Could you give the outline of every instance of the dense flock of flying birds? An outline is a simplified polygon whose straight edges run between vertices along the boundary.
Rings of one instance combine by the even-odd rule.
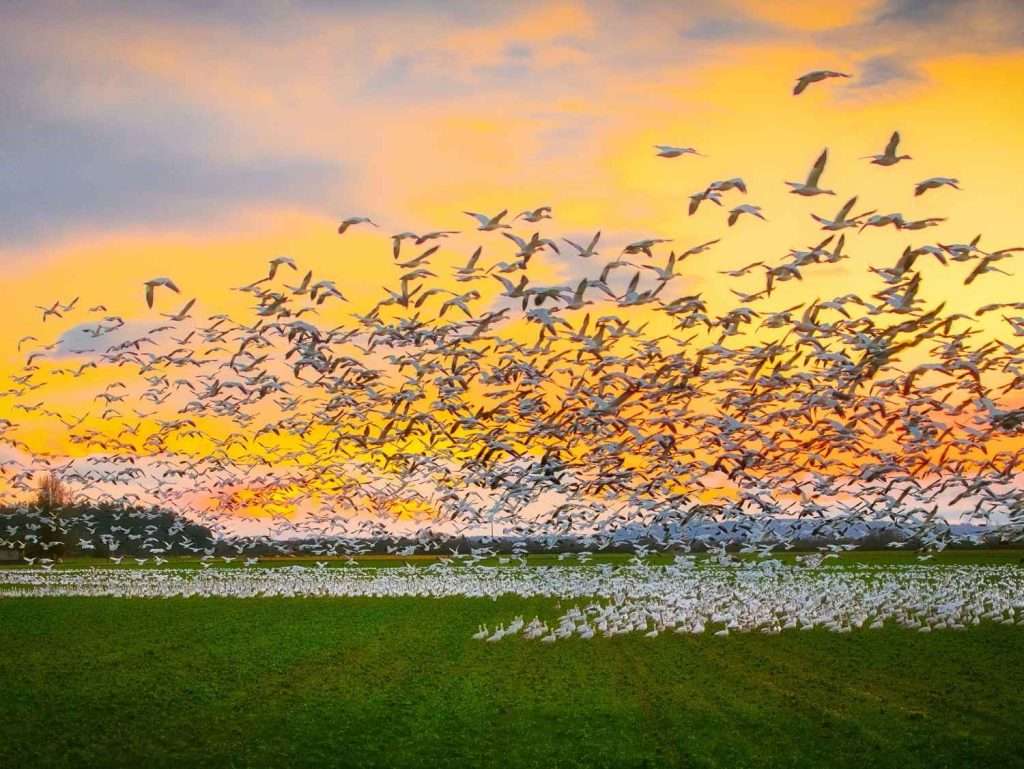
[[[388,550],[399,555],[436,551],[459,535],[557,542],[568,536],[590,552],[636,535],[648,546],[684,552],[693,546],[688,525],[728,520],[733,537],[765,558],[794,544],[779,519],[812,521],[815,534],[839,539],[868,521],[932,551],[982,536],[949,526],[947,512],[986,526],[986,536],[1020,540],[1024,531],[1024,490],[1019,483],[1024,431],[1024,301],[979,306],[973,315],[947,312],[943,301],[925,301],[926,269],[962,271],[962,283],[977,286],[1024,248],[983,246],[980,238],[928,243],[927,230],[944,220],[858,209],[856,194],[822,211],[841,179],[828,179],[828,150],[822,150],[804,180],[786,182],[819,235],[815,244],[719,273],[734,283],[735,306],[715,308],[701,292],[680,290],[689,265],[716,259],[724,238],[681,247],[669,237],[643,237],[612,249],[601,232],[569,238],[543,234],[556,218],[549,205],[519,212],[466,213],[480,245],[460,250],[467,234],[454,230],[393,233],[388,240],[396,278],[373,307],[354,308],[345,297],[345,279],[314,273],[289,256],[276,256],[241,291],[247,313],[203,315],[198,298],[166,308],[187,286],[168,276],[145,281],[137,307],[124,315],[74,298],[41,306],[41,328],[17,344],[25,362],[0,395],[9,418],[0,420],[4,501],[29,521],[0,527],[0,547],[43,546],[51,526],[84,525],[83,551],[102,546],[115,562],[120,544],[132,540],[154,567],[180,551],[256,565],[256,548],[326,557],[364,553],[371,542],[403,535]],[[899,254],[870,254],[873,294],[846,293],[782,307],[771,304],[791,280],[813,285],[816,271],[841,262],[856,270],[861,232],[889,227],[915,240]],[[722,208],[726,228],[764,226],[742,178],[706,181],[689,197],[688,214],[705,217]],[[43,471],[58,476],[77,499],[122,508],[118,525],[100,533],[88,512],[61,515],[31,499]],[[961,190],[956,178],[933,175],[906,192],[930,201]],[[186,537],[184,524],[156,525],[157,510],[172,510],[214,532],[206,541]],[[883,168],[910,161],[895,131],[883,151],[865,160]],[[693,147],[657,145],[654,153],[696,175]],[[46,454],[29,436],[58,430],[76,450]],[[355,229],[381,229],[367,216],[351,216],[337,226],[342,247]],[[794,91],[849,74],[822,70],[800,77]],[[599,627],[605,608],[570,616],[571,623]],[[703,504],[709,488],[729,490],[717,504]],[[982,317],[1003,319],[995,334],[979,328]],[[163,310],[161,321],[145,321],[143,306]],[[72,325],[47,339],[56,318]],[[620,619],[634,611],[627,602],[614,605]]]

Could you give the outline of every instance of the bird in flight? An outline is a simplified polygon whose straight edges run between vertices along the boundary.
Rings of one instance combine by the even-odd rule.
[[[509,212],[505,209],[493,216],[469,211],[464,211],[465,214],[476,219],[479,225],[477,229],[480,231],[492,231],[503,228],[509,228],[509,225],[501,223],[502,218]]]
[[[814,70],[798,77],[796,84],[793,89],[793,95],[800,95],[810,84],[833,78],[850,78],[851,74],[830,70]]]
[[[584,247],[567,238],[562,239],[576,251],[578,256],[584,258],[588,258],[598,254],[596,247],[602,233],[598,230],[591,239],[586,247]]]
[[[379,226],[368,217],[362,216],[355,216],[344,219],[338,227],[337,231],[339,235],[342,235],[351,227],[361,224],[369,224],[375,227]]]
[[[882,166],[891,166],[903,160],[909,160],[913,158],[909,155],[898,155],[897,152],[901,137],[898,131],[894,131],[891,136],[883,152],[884,153],[866,156],[861,159],[870,159],[871,163]]]
[[[516,215],[515,219],[522,219],[528,222],[537,223],[543,220],[552,218],[552,206],[541,206],[541,207],[526,210]]]
[[[666,158],[675,158],[689,154],[697,156],[707,157],[693,147],[681,147],[669,145],[654,145],[657,157]]]
[[[735,225],[740,216],[744,214],[750,215],[762,220],[767,221],[763,215],[761,207],[749,204],[742,204],[730,210],[727,221],[729,227]]]
[[[855,196],[849,199],[841,208],[833,219],[829,219],[814,214],[810,214],[813,219],[822,225],[822,229],[830,231],[836,231],[851,227],[857,227],[860,223],[860,219],[876,212],[873,210],[851,217],[850,214],[858,198]]]
[[[158,287],[165,287],[177,293],[181,293],[179,289],[171,279],[166,277],[158,277],[145,282],[145,297],[148,308],[153,308],[155,289]]]
[[[835,191],[819,188],[819,183],[821,175],[824,171],[828,155],[828,151],[826,147],[821,153],[815,162],[805,182],[797,182],[787,181],[786,184],[791,187],[790,193],[805,196],[813,196],[823,194],[835,195]]]
[[[915,185],[914,192],[914,196],[920,196],[925,192],[932,189],[937,189],[944,186],[947,186],[957,190],[961,190],[958,179],[949,177],[931,177],[920,182]]]

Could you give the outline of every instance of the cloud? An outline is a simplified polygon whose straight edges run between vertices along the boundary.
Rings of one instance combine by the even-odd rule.
[[[871,88],[895,82],[911,82],[921,80],[922,76],[910,61],[895,55],[883,55],[867,58],[858,65],[856,78],[851,81],[851,88],[858,89]]]
[[[924,64],[938,58],[967,54],[989,55],[1024,47],[1024,4],[1013,0],[887,0],[859,21],[822,31],[815,38],[821,45],[866,53],[867,57],[856,67],[855,78],[850,84],[852,91],[925,81]]]
[[[0,158],[4,171],[0,176],[0,196],[5,202],[0,211],[0,245],[18,244],[44,235],[50,237],[77,227],[92,229],[145,225],[180,226],[209,220],[225,210],[252,203],[315,203],[342,180],[341,170],[315,158],[254,157],[244,161],[221,158],[214,147],[175,146],[174,136],[159,130],[139,133],[120,131],[118,127],[36,119],[4,130],[5,144]]]
[[[56,349],[45,357],[52,360],[83,357],[91,359],[99,359],[103,353],[112,348],[136,340],[143,340],[154,324],[134,321],[118,323],[107,318],[97,317],[94,321],[80,323],[64,331],[58,339]],[[150,345],[145,348],[147,352],[153,352],[156,348]]]
[[[720,17],[698,18],[683,31],[682,35],[685,39],[713,42],[748,42],[780,39],[790,34],[787,30],[774,25],[743,17],[731,16],[729,17]]]
[[[823,33],[823,40],[861,48],[898,50],[903,58],[911,60],[963,53],[985,53],[1024,48],[1024,4],[1016,0],[886,0],[868,20]]]
[[[340,166],[291,146],[249,151],[239,149],[236,132],[223,115],[158,88],[157,84],[135,72],[98,65],[79,67],[72,53],[64,60],[47,58],[37,53],[0,73],[0,101],[6,106],[0,116],[0,200],[0,246],[21,245],[40,239],[59,237],[76,228],[111,229],[143,225],[180,226],[212,220],[225,211],[253,203],[313,203],[345,180]]]
[[[694,0],[672,4],[616,1],[511,4],[401,0],[330,3],[325,0],[182,2],[142,1],[128,5],[110,2],[71,5],[43,2],[0,6],[0,43],[10,54],[0,73],[0,196],[0,246],[23,251],[82,233],[156,229],[177,231],[228,221],[237,213],[281,209],[319,216],[387,211],[409,227],[454,199],[481,206],[528,189],[548,202],[591,196],[615,159],[607,147],[619,137],[664,122],[668,132],[694,133],[696,113],[714,100],[715,94],[680,100],[711,69],[727,67],[746,49],[755,49],[759,67],[788,46],[809,58],[827,52],[849,60],[852,50],[865,57],[851,86],[866,99],[874,87],[923,78],[922,60],[947,51],[1009,44],[1024,26],[1024,5],[1008,1],[892,0],[867,12],[859,7],[825,32],[801,4],[766,16],[737,0],[714,6]],[[762,85],[753,77],[736,84],[756,97]]]
[[[944,18],[959,6],[976,3],[977,0],[925,0],[887,0],[881,7],[874,20],[874,24],[903,23],[917,24],[931,23]]]

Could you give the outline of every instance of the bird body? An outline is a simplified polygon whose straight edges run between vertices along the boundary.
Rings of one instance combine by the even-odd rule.
[[[145,282],[145,298],[148,307],[152,308],[154,303],[155,291],[156,287],[164,287],[180,294],[180,290],[177,286],[170,278],[164,277],[158,277]]]
[[[360,224],[369,224],[375,228],[379,226],[368,217],[362,216],[353,216],[343,220],[337,229],[338,234],[341,235],[345,234],[350,228]]]
[[[669,145],[655,145],[656,153],[658,157],[665,158],[677,158],[689,154],[697,156],[704,156],[694,148],[690,147],[681,147]]]
[[[835,195],[834,191],[825,189],[821,189],[818,185],[826,164],[828,155],[827,149],[824,149],[815,162],[805,182],[793,182],[787,181],[786,184],[791,187],[790,193],[806,196],[813,196],[823,194]]]
[[[795,85],[793,89],[793,95],[800,95],[811,84],[832,78],[850,78],[851,74],[829,70],[814,70],[798,77]]]
[[[869,155],[866,159],[870,159],[871,163],[882,166],[890,166],[904,160],[908,160],[912,159],[910,155],[901,155],[897,154],[900,140],[900,135],[898,131],[894,131],[882,154]]]

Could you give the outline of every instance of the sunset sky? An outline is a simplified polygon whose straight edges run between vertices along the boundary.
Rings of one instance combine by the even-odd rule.
[[[355,261],[333,234],[338,219],[358,213],[376,217],[385,231],[467,226],[462,211],[553,205],[559,234],[603,229],[618,239],[650,234],[695,241],[721,230],[720,211],[686,218],[685,197],[712,179],[741,175],[775,227],[735,227],[718,258],[732,267],[751,245],[787,249],[817,236],[806,212],[833,213],[846,194],[859,194],[867,207],[952,218],[933,234],[947,238],[983,233],[991,246],[1011,236],[1024,185],[1019,172],[1024,165],[1024,6],[1012,1],[742,2],[715,3],[420,3],[416,2],[8,3],[0,10],[0,98],[5,107],[0,115],[0,255],[16,302],[4,333],[12,336],[31,317],[30,305],[81,291],[141,311],[134,287],[153,274],[170,273],[189,286],[230,284],[281,251],[305,260]],[[825,145],[833,153],[826,178],[840,192],[836,200],[787,201],[782,180],[802,177]],[[880,150],[896,128],[914,162],[883,170],[858,159]],[[799,99],[789,93],[798,73],[821,67],[853,72],[854,80],[814,85]],[[914,200],[911,183],[934,174],[958,177],[968,194],[939,190]],[[709,158],[655,159],[653,143],[696,146]],[[359,264],[349,288],[380,283],[390,268],[385,261],[379,273]]]
[[[778,308],[849,291],[879,290],[867,267],[893,265],[906,245],[967,241],[981,232],[987,249],[1015,246],[1024,194],[1024,5],[1010,0],[783,1],[526,3],[426,2],[6,3],[0,11],[0,200],[0,259],[4,266],[5,322],[0,330],[0,374],[16,373],[24,360],[16,341],[29,333],[48,343],[99,303],[141,329],[195,295],[202,316],[245,305],[230,289],[265,275],[267,260],[282,253],[335,280],[357,310],[369,308],[398,274],[390,259],[390,234],[405,230],[472,229],[464,212],[554,207],[544,235],[585,239],[602,229],[607,259],[641,236],[671,238],[677,249],[722,236],[717,249],[688,262],[675,292],[700,292],[724,310],[736,301],[727,288],[759,289],[763,277],[727,283],[717,272],[812,245],[824,237],[808,214],[833,216],[847,198],[859,195],[857,210],[903,213],[906,218],[949,217],[940,226],[920,231],[868,230],[846,245],[853,258],[779,291]],[[965,265],[922,264],[927,296],[968,312],[987,301],[1018,299],[1015,279],[989,275],[964,290]],[[687,197],[714,179],[745,178],[750,193],[686,216]],[[823,183],[838,193],[807,200],[788,195],[783,180],[802,180],[824,147],[831,152]],[[171,275],[183,291],[152,311],[144,305],[142,283],[157,275]],[[451,264],[464,260],[476,242],[490,242],[489,258],[509,258],[512,244],[471,234],[452,240]],[[872,166],[862,156],[881,152],[894,129],[913,160],[891,168]],[[819,67],[853,73],[791,95],[796,76]],[[60,325],[42,322],[40,307],[78,296],[82,302]],[[728,207],[745,202],[762,206],[767,222],[743,217],[735,227],[724,226]],[[576,268],[567,259],[551,258],[533,277],[570,281]],[[956,177],[964,190],[940,189],[914,198],[914,183],[932,176]],[[654,144],[694,146],[708,157],[657,158]],[[337,237],[337,222],[357,214],[380,223]]]

